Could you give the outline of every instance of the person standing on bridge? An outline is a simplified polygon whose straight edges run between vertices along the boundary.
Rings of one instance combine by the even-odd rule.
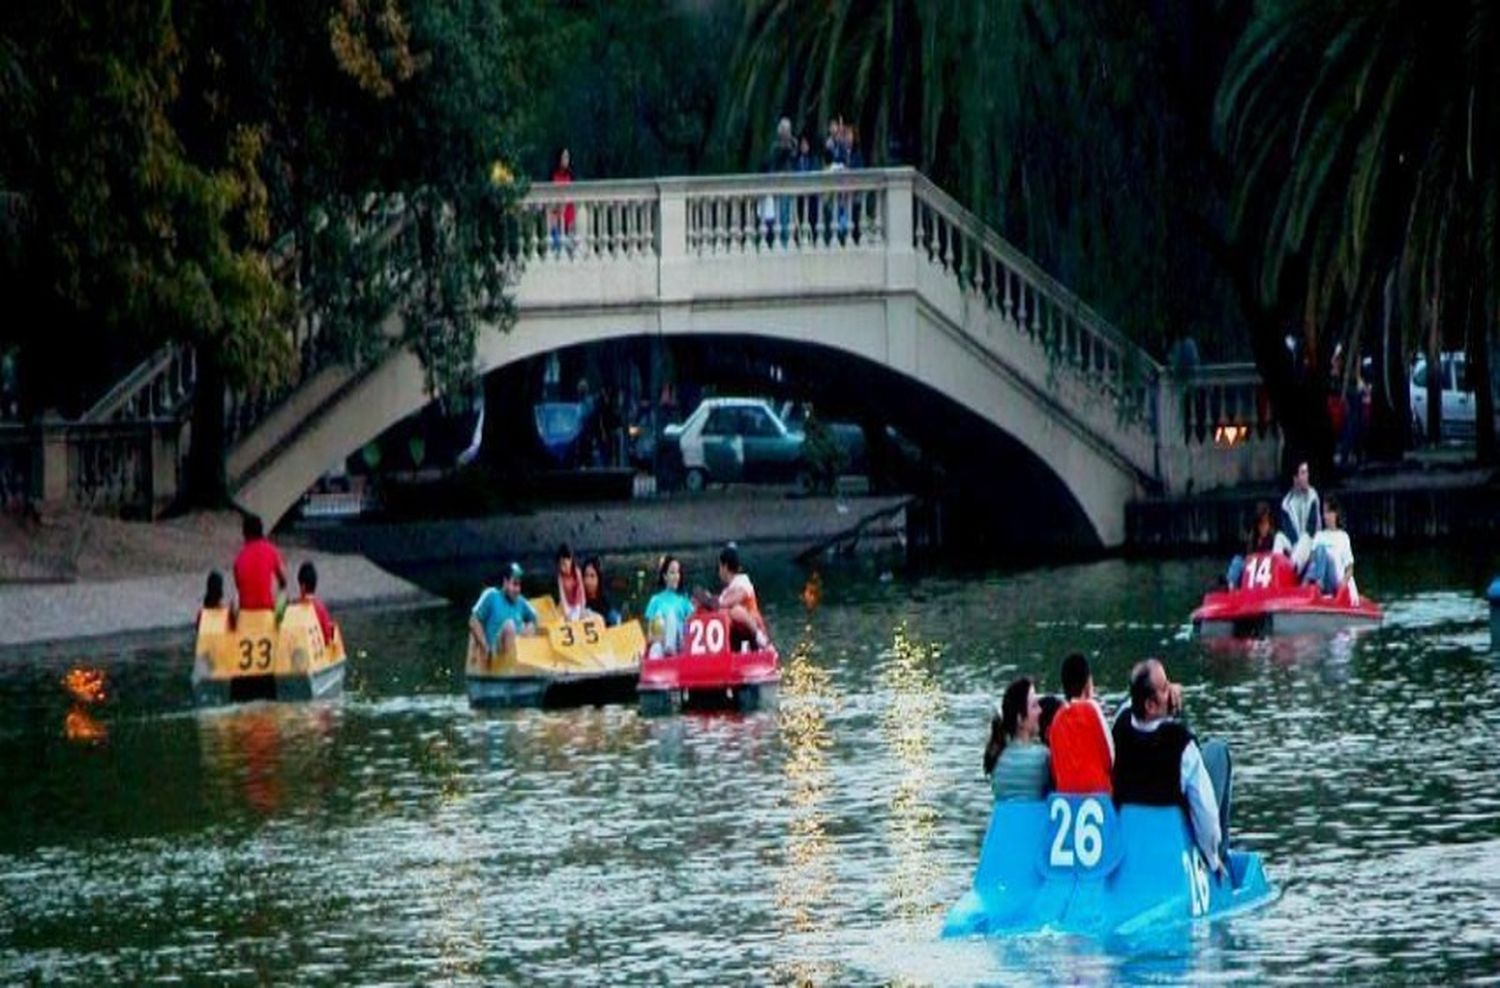
[[[246,513],[242,522],[243,546],[232,565],[239,610],[275,610],[278,591],[284,591],[288,585],[284,562],[279,552],[265,536],[263,522],[258,515]]]
[[[576,213],[575,204],[570,201],[558,208],[556,207],[549,211],[549,223],[553,252],[560,251],[565,242],[571,251]],[[559,152],[551,177],[552,183],[559,185],[571,184],[574,180],[571,164],[570,150],[564,146]]]

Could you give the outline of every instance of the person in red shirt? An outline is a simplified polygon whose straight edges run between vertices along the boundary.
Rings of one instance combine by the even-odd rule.
[[[1088,661],[1081,653],[1074,652],[1063,659],[1061,677],[1066,702],[1053,719],[1048,736],[1055,791],[1062,793],[1112,793],[1112,773],[1114,758],[1113,740],[1102,711],[1095,700],[1092,676]]]
[[[571,200],[559,209],[555,208],[550,211],[549,226],[553,250],[557,251],[566,245],[571,250],[576,218],[576,205]],[[571,167],[571,158],[569,149],[565,147],[559,151],[551,178],[552,183],[561,185],[572,183],[574,179]]]
[[[304,561],[300,566],[298,572],[298,580],[301,602],[311,604],[318,620],[325,645],[332,643],[334,639],[335,625],[325,605],[316,595],[318,576],[312,561]]]
[[[275,608],[277,591],[286,589],[288,583],[282,557],[265,536],[262,522],[258,515],[246,514],[241,525],[245,543],[234,561],[233,572],[240,610],[271,610]]]

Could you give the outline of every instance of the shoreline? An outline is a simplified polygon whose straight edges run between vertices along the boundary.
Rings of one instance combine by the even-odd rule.
[[[907,497],[788,499],[738,491],[705,498],[559,507],[531,514],[432,522],[359,524],[294,530],[272,536],[291,571],[306,558],[318,566],[321,596],[332,609],[439,606],[446,599],[393,571],[449,562],[457,565],[513,555],[526,561],[551,560],[557,542],[568,541],[579,551],[603,554],[701,549],[730,542],[785,551],[789,558],[846,540],[900,538]],[[57,541],[77,543],[76,556],[63,571],[0,583],[0,659],[46,655],[63,648],[107,642],[140,647],[174,634],[190,635],[207,572],[216,567],[227,573],[228,563],[202,563],[200,559],[230,560],[238,546],[238,518],[230,512],[153,523],[129,523],[86,516],[61,516],[48,522]]]
[[[194,615],[202,595],[205,569],[187,572],[116,579],[0,586],[0,657],[68,645],[174,634],[191,635]],[[424,606],[439,603],[442,599],[358,556],[338,556],[315,552],[307,555],[319,569],[320,583],[330,588],[322,597],[331,608],[346,610],[380,606]]]

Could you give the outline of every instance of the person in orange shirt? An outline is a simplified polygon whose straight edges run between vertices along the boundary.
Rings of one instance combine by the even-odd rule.
[[[299,568],[297,575],[301,602],[308,603],[313,607],[326,646],[333,643],[335,631],[335,625],[325,605],[316,595],[318,580],[316,569],[311,561],[304,561]]]
[[[1064,658],[1061,669],[1061,679],[1066,702],[1053,719],[1048,736],[1055,789],[1061,793],[1112,793],[1113,741],[1103,713],[1094,697],[1094,687],[1089,663],[1084,655],[1075,651]]]
[[[758,607],[757,595],[749,577],[744,571],[736,545],[730,543],[720,552],[718,573],[723,589],[716,595],[700,591],[697,596],[698,605],[711,609],[727,611],[731,625],[731,633],[752,639],[756,649],[766,648],[769,643],[767,627]]]

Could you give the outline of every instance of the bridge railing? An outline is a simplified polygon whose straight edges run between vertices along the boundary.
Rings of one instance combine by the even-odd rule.
[[[952,274],[970,296],[979,299],[988,310],[1013,323],[1057,362],[1086,379],[1114,400],[1123,418],[1148,427],[1153,383],[1162,367],[1141,348],[1110,325],[1080,299],[921,174],[914,174],[914,233],[917,251]]]
[[[175,418],[137,421],[90,423],[46,420],[38,424],[0,426],[0,508],[15,510],[26,503],[67,504],[86,509],[151,517],[163,510],[177,494],[180,474],[179,440],[182,426]]]
[[[138,421],[147,419],[176,417],[187,405],[196,381],[196,362],[194,352],[190,347],[174,344],[163,347],[128,374],[79,418],[84,422]]]
[[[518,207],[513,258],[524,266],[594,259],[626,259],[660,255],[660,210],[658,182],[647,180],[533,185]]]
[[[1159,381],[1160,478],[1166,491],[1204,490],[1268,480],[1276,476],[1280,466],[1282,435],[1262,379],[1253,363],[1204,365],[1178,375],[1164,374]]]

